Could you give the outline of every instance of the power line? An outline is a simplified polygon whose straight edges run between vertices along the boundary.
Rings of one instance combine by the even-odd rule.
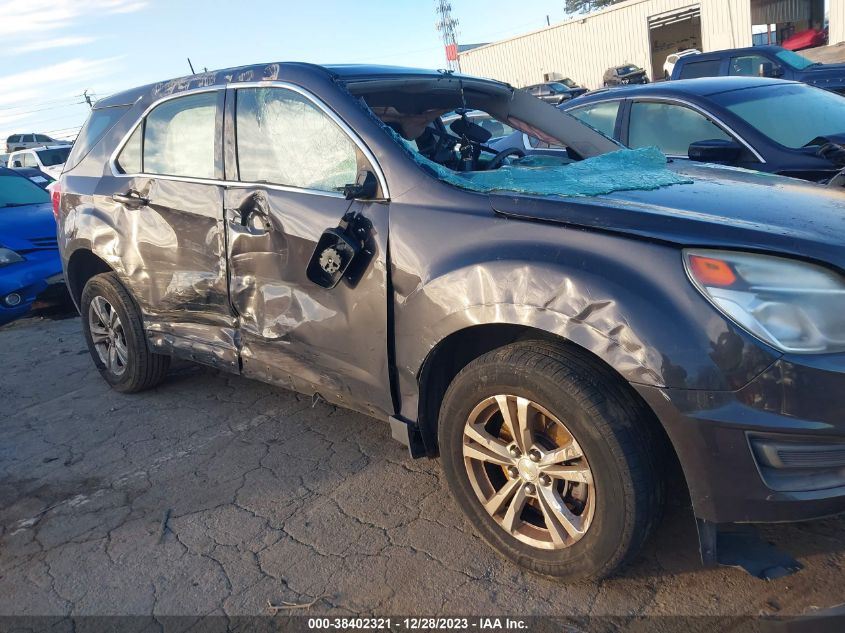
[[[451,13],[452,9],[451,3],[447,0],[436,0],[436,5],[435,10],[439,17],[438,21],[435,24],[436,29],[440,32],[445,48],[448,69],[453,71],[460,70],[458,59],[457,29],[459,22],[456,18],[453,18]]]

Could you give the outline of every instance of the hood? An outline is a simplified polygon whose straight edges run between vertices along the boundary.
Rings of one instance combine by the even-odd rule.
[[[830,87],[838,87],[845,86],[845,64],[823,64],[823,65],[807,68],[799,73],[802,79],[806,83],[823,88]]]
[[[0,208],[0,244],[15,251],[50,249],[57,249],[56,232],[56,224],[50,203]]]
[[[690,184],[679,184],[652,190],[622,191],[591,198],[569,198],[491,194],[494,209],[501,214],[511,217],[546,221],[584,228],[614,232],[685,246],[744,249],[782,254],[829,263],[845,270],[845,190],[832,189],[803,181],[739,169],[675,162],[668,165],[671,170],[694,181]]]

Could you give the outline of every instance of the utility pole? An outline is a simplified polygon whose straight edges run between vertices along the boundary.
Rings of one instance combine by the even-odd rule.
[[[435,0],[435,9],[438,16],[438,20],[435,24],[436,28],[441,35],[444,44],[448,69],[454,71],[460,71],[458,55],[457,32],[458,20],[452,17],[451,13],[452,9],[451,3],[447,0]]]
[[[89,108],[93,109],[93,103],[91,97],[88,93],[88,92],[87,88],[83,93],[83,97],[85,101],[89,106]]]

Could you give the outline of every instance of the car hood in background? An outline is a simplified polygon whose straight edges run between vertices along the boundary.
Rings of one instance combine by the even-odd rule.
[[[50,203],[12,207],[0,207],[0,244],[13,250],[19,251],[49,249],[57,249],[56,234],[56,224]]]
[[[540,220],[591,229],[622,233],[686,246],[719,247],[778,252],[833,263],[845,271],[845,192],[802,181],[745,170],[706,165],[684,165],[675,161],[669,165],[670,169],[693,180],[693,184],[679,184],[652,190],[620,191],[592,198],[523,196],[503,193],[491,193],[491,202],[496,212],[509,217]]]
[[[823,88],[834,87],[841,87],[845,86],[845,64],[825,64],[815,67],[810,67],[800,72],[800,76],[805,83]]]

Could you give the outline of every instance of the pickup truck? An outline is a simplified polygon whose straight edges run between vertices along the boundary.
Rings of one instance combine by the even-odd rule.
[[[845,95],[845,64],[824,64],[815,62],[793,51],[777,46],[759,46],[757,47],[724,50],[680,58],[675,65],[671,76],[671,80],[721,76],[759,76],[797,81]]]

